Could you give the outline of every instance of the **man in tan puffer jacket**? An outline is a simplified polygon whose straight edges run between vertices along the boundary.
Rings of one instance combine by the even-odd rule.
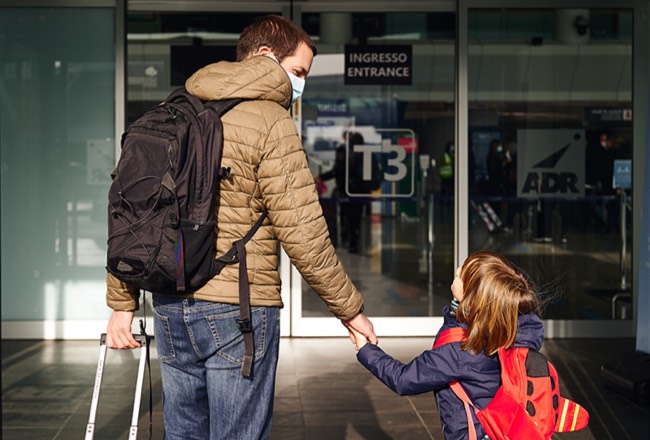
[[[246,246],[255,353],[252,378],[245,378],[239,374],[244,348],[243,338],[237,326],[239,265],[230,265],[195,293],[181,297],[154,294],[156,345],[161,363],[164,403],[165,433],[166,439],[246,439],[269,438],[270,432],[274,383],[279,342],[279,309],[282,305],[278,267],[280,243],[309,285],[317,292],[332,313],[346,325],[359,331],[373,343],[378,342],[372,326],[363,313],[363,299],[338,260],[330,240],[311,172],[293,120],[287,110],[301,92],[316,50],[308,34],[292,22],[279,16],[269,16],[245,29],[237,43],[238,62],[219,62],[200,69],[186,81],[186,90],[205,101],[239,97],[245,100],[223,116],[224,142],[222,166],[232,168],[232,178],[222,180],[216,214],[218,227],[217,249],[220,256],[229,250],[235,240],[242,238],[266,208],[269,217]],[[113,348],[134,348],[139,346],[130,333],[134,312],[138,307],[139,293],[108,273],[107,278],[107,304],[114,310],[107,329],[107,346]]]

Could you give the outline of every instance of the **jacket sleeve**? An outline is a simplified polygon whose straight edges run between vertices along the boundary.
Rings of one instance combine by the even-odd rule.
[[[376,345],[366,344],[357,353],[357,359],[363,365],[376,377],[392,390],[399,395],[414,395],[432,391],[437,391],[448,386],[452,382],[460,378],[461,374],[460,362],[458,358],[457,350],[450,344],[437,349],[425,351],[406,365],[387,354]]]
[[[106,283],[107,287],[106,296],[107,305],[112,309],[116,311],[135,311],[139,309],[139,299],[140,293],[139,289],[135,289],[118,279],[108,271],[107,274]]]
[[[287,113],[270,128],[269,134],[258,169],[258,178],[263,200],[276,234],[291,261],[297,268],[305,280],[317,293],[336,317],[343,320],[351,319],[362,310],[363,298],[343,268],[330,241],[328,229],[323,215],[314,180],[292,118]]]

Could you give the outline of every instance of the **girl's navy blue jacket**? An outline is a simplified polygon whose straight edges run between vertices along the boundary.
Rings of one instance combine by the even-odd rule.
[[[462,401],[455,396],[448,383],[459,380],[477,408],[482,409],[491,401],[500,384],[500,369],[497,357],[488,357],[482,352],[477,355],[461,350],[459,341],[425,351],[406,365],[383,352],[377,345],[367,344],[358,351],[357,358],[368,370],[396,393],[400,395],[413,395],[433,391],[436,396],[444,434],[446,440],[468,439],[467,419]],[[543,339],[543,324],[537,315],[531,313],[519,317],[515,346],[521,346],[536,350],[540,350]],[[444,322],[440,331],[453,327],[466,327],[466,323],[460,323],[447,306],[444,310]],[[482,438],[486,434],[475,417],[474,420],[478,438]]]

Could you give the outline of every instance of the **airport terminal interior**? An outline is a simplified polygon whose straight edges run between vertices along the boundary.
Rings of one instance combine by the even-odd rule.
[[[646,134],[647,103],[634,92],[650,86],[639,77],[648,71],[648,1],[539,2],[422,0],[388,1],[244,1],[4,0],[0,6],[0,103],[2,234],[2,387],[3,439],[77,439],[86,428],[100,334],[111,314],[105,303],[107,192],[119,153],[119,139],[126,126],[161,101],[199,68],[214,61],[234,61],[236,39],[245,26],[265,14],[289,15],[311,35],[318,49],[302,98],[291,107],[336,253],[364,298],[366,315],[376,320],[382,346],[406,362],[429,347],[447,303],[456,266],[473,251],[492,250],[503,254],[531,275],[542,295],[547,338],[542,349],[557,366],[565,392],[592,413],[588,430],[555,436],[560,439],[650,439],[650,408],[603,386],[599,374],[603,363],[635,352],[641,217]],[[283,320],[273,439],[443,439],[433,396],[399,397],[392,394],[358,364],[344,330],[282,254]],[[113,439],[127,437],[137,352],[109,352],[102,403],[96,438]],[[152,349],[153,438],[162,438],[160,378],[154,342]],[[138,438],[148,438],[149,385],[145,382]]]

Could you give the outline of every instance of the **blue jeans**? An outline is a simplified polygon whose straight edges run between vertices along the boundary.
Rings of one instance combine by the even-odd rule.
[[[279,345],[279,309],[274,307],[252,307],[251,314],[254,339],[254,360],[251,378],[244,378],[240,372],[244,349],[244,340],[236,321],[239,317],[239,306],[154,294],[155,328],[155,340],[161,367],[163,395],[163,413],[166,440],[231,439],[249,440],[270,438],[274,391]]]

